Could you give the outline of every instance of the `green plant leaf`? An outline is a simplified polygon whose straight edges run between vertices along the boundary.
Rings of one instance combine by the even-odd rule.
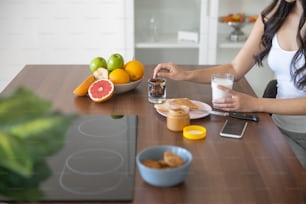
[[[6,168],[0,167],[0,194],[5,196],[15,201],[36,201],[41,198],[44,194],[39,187],[41,182],[45,180],[51,176],[51,171],[46,162],[41,160],[40,162],[36,162],[33,169],[34,173],[29,177],[24,177],[18,173],[12,172]]]
[[[32,91],[24,87],[19,87],[9,95],[5,96],[0,96],[0,181],[0,194],[17,201],[31,201],[36,200],[44,194],[39,188],[39,184],[51,175],[49,168],[46,162],[47,158],[57,152],[63,147],[67,130],[77,116],[75,115],[66,115],[59,112],[51,111],[51,102],[40,98]]]
[[[51,102],[40,98],[31,91],[24,87],[19,87],[7,96],[0,96],[0,127],[7,124],[22,122],[22,121],[39,116],[50,111],[51,107]]]
[[[34,162],[33,163],[31,155],[28,151],[28,148],[22,144],[24,143],[19,139],[0,132],[0,166],[4,167],[13,171],[25,177],[29,177],[31,175]]]

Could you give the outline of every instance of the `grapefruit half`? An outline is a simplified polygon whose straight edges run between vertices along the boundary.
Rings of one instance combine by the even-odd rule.
[[[107,79],[101,79],[92,83],[88,90],[88,94],[91,99],[96,102],[102,102],[106,101],[110,99],[114,93],[114,83]]]

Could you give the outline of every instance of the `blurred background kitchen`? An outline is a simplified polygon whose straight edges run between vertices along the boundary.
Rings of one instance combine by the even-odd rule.
[[[0,92],[26,64],[88,64],[93,57],[100,56],[107,58],[113,53],[117,52],[122,54],[127,61],[134,57],[146,64],[157,64],[161,62],[173,62],[177,64],[217,64],[230,62],[242,46],[244,41],[252,27],[253,23],[248,21],[247,17],[258,15],[262,8],[270,2],[269,0],[146,0],[26,0],[0,0]],[[247,74],[247,78],[258,96],[262,95],[266,82],[275,77],[266,65],[263,69],[257,67]],[[244,33],[238,36],[230,35],[235,29],[226,23],[219,21],[219,17],[240,13],[246,15],[245,23],[236,29]]]

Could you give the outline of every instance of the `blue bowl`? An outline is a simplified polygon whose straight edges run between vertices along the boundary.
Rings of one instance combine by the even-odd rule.
[[[169,187],[177,185],[184,181],[192,161],[192,154],[187,150],[181,147],[173,146],[161,145],[163,146],[156,146],[144,149],[144,150],[137,154],[136,161],[139,172],[144,181],[151,185],[159,187]],[[157,161],[163,159],[163,155],[165,151],[169,151],[174,153],[183,158],[185,162],[182,166],[175,168],[157,169],[148,167],[142,164],[142,160],[146,159],[155,160]]]

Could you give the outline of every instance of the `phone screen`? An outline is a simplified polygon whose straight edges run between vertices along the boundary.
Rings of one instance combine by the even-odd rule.
[[[244,135],[245,130],[247,126],[247,122],[242,120],[238,120],[231,119],[227,120],[226,120],[223,127],[222,128],[220,132],[220,135],[225,137],[240,138]]]

